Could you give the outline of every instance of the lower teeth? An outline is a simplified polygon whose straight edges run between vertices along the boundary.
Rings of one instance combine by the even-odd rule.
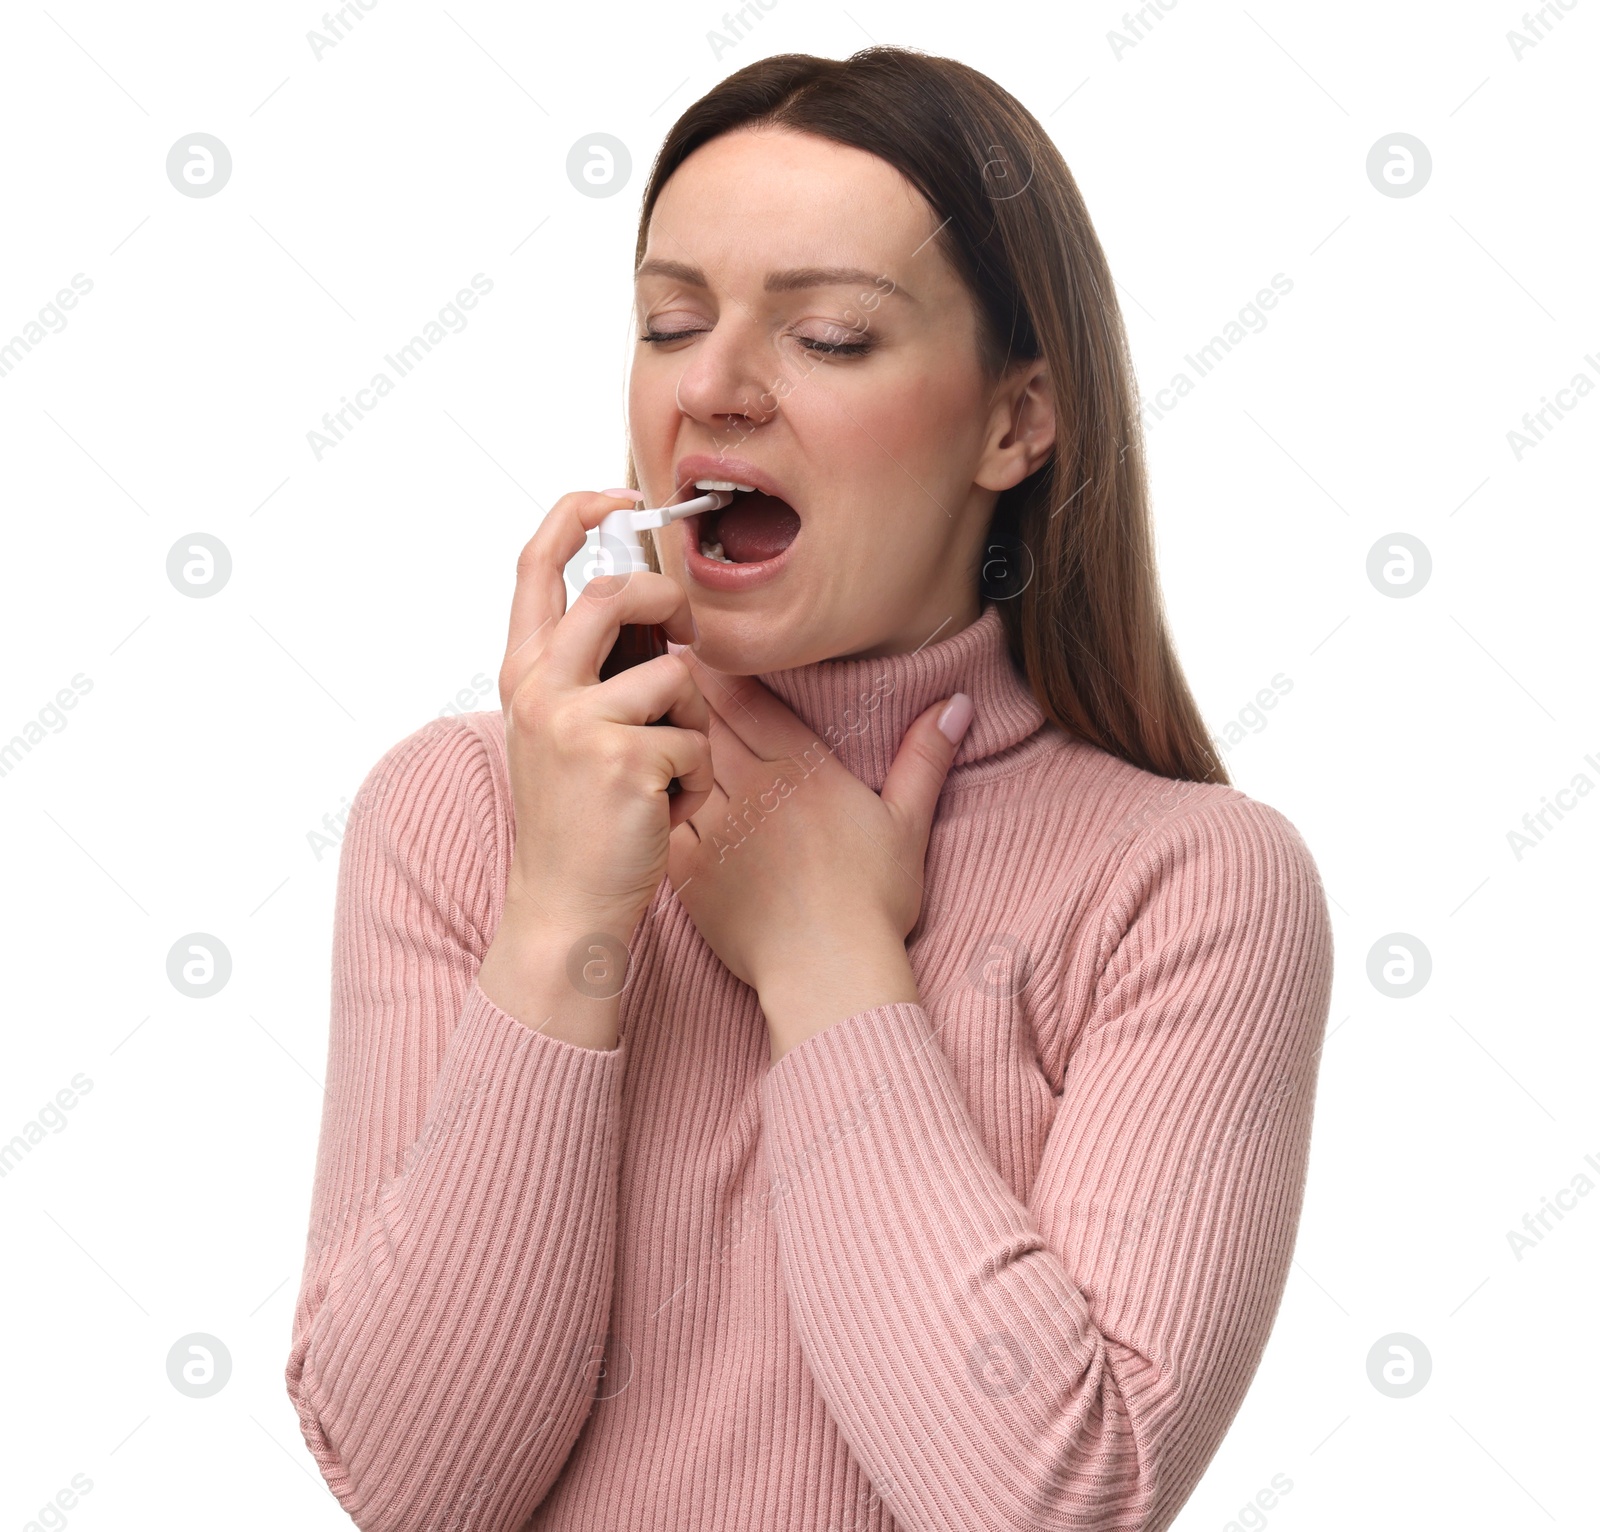
[[[710,543],[702,539],[700,545],[700,552],[706,558],[730,564],[734,562],[726,556],[720,542]]]

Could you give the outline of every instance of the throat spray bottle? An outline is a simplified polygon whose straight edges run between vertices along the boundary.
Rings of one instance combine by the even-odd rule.
[[[597,530],[597,544],[585,569],[586,581],[604,575],[624,575],[651,571],[638,532],[660,528],[696,513],[724,509],[733,497],[723,491],[712,491],[676,506],[645,509],[617,509],[603,518]],[[668,634],[661,624],[621,624],[617,639],[598,673],[601,681],[668,652]],[[677,795],[681,786],[675,776],[668,785],[668,795]],[[665,717],[651,721],[658,724],[667,722]]]

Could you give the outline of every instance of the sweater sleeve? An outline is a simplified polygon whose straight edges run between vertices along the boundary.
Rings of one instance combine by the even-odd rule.
[[[475,982],[501,901],[490,843],[497,813],[489,746],[470,724],[435,720],[391,749],[361,783],[342,840],[336,900],[328,1068],[307,1246],[285,1378],[307,1444],[332,1492],[365,1532],[411,1532],[470,1523],[475,1532],[516,1532],[552,1485],[585,1422],[607,1331],[612,1281],[624,1049],[590,1050],[534,1030],[498,1008]]]
[[[1277,811],[1238,794],[1172,817],[1144,832],[1108,901],[1095,952],[1103,959],[1027,1201],[1018,1201],[988,1155],[923,1006],[890,1004],[849,1017],[792,1048],[762,1082],[771,1160],[802,1168],[774,1192],[782,1269],[801,1349],[839,1430],[904,1531],[1158,1532],[1171,1524],[1220,1444],[1260,1360],[1282,1297],[1302,1204],[1319,1052],[1330,1001],[1332,941],[1322,883],[1303,840]]]

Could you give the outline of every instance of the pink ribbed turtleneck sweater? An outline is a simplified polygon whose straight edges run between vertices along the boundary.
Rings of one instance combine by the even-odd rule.
[[[1007,652],[997,607],[972,625],[902,657],[824,662],[761,678],[876,790],[910,719],[959,689],[977,706],[940,798],[927,855],[922,915],[907,944],[922,999],[844,1017],[773,1064],[756,995],[722,966],[664,882],[636,932],[617,1048],[592,1050],[532,1030],[491,1003],[475,979],[499,920],[514,832],[500,712],[435,720],[386,752],[358,791],[340,854],[327,1089],[307,1256],[286,1376],[311,1453],[358,1527],[377,1532],[516,1532],[520,1529],[837,1532],[1167,1528],[1214,1453],[1257,1366],[1283,1292],[1300,1210],[1333,954],[1325,898],[1311,854],[1285,817],[1230,788],[1155,777],[1046,723]]]

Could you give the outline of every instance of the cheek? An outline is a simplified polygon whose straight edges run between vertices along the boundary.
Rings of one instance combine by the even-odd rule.
[[[641,484],[648,493],[665,493],[654,481],[663,474],[670,473],[670,463],[674,442],[676,411],[670,388],[663,394],[660,383],[640,376],[636,368],[630,379],[627,395],[628,434]]]
[[[654,413],[654,390],[641,379],[639,370],[636,366],[629,380],[627,404],[630,423],[636,435],[643,435],[649,427]]]
[[[864,575],[869,583],[926,580],[929,570],[947,558],[962,526],[957,513],[970,484],[984,402],[973,396],[970,380],[935,361],[876,387],[841,419],[841,431],[851,433],[851,458],[863,465],[863,480],[841,488],[840,505],[861,504],[863,496],[872,502],[870,518],[849,517],[852,525],[839,550],[844,563]],[[943,504],[951,515],[940,515],[936,505]]]
[[[980,406],[964,379],[920,354],[900,368],[856,381],[848,396],[807,395],[803,385],[786,401],[791,423],[808,456],[829,455],[835,460],[821,498],[829,508],[825,560],[842,580],[873,584],[884,579],[885,559],[901,570],[921,569],[944,548],[946,539],[932,523],[947,533],[954,523],[934,512],[933,500],[956,500],[970,477],[967,461]]]
[[[675,386],[680,370],[663,367],[660,358],[645,357],[639,359],[630,372],[628,384],[628,404],[630,415],[657,425],[676,411]]]
[[[935,361],[925,368],[913,367],[881,379],[850,405],[848,413],[836,412],[840,432],[860,441],[864,457],[880,465],[877,476],[895,484],[897,498],[903,495],[907,482],[904,465],[932,465],[963,449],[978,407],[960,378]],[[920,480],[923,472],[913,469]]]

